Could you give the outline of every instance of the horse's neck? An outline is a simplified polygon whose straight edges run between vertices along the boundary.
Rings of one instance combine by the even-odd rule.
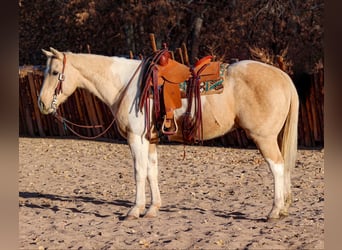
[[[140,61],[116,57],[110,57],[86,54],[77,54],[79,55],[73,58],[73,65],[81,74],[81,87],[86,89],[98,97],[102,101],[112,108],[118,100],[120,95],[132,76]]]

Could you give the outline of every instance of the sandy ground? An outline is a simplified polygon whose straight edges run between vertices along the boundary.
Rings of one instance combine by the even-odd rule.
[[[324,249],[324,150],[299,150],[297,163],[292,175],[294,201],[290,211],[290,216],[277,222],[266,222],[265,219],[271,208],[273,193],[273,181],[270,171],[257,150],[199,146],[187,146],[185,160],[183,160],[183,145],[159,145],[160,185],[163,204],[158,217],[153,219],[142,218],[131,221],[123,220],[133,201],[135,189],[131,156],[127,144],[68,139],[19,138],[19,249],[221,249]]]

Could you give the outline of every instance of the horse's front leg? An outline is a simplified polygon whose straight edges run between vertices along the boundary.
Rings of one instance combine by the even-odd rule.
[[[135,219],[139,218],[139,216],[145,212],[146,199],[145,194],[145,184],[147,176],[148,157],[149,141],[139,135],[134,134],[130,133],[127,138],[128,144],[130,148],[133,159],[134,169],[134,176],[136,184],[136,193],[135,204],[130,210],[127,215],[126,219]]]
[[[158,213],[158,211],[161,205],[161,200],[159,188],[158,183],[158,160],[157,155],[156,144],[150,144],[149,148],[148,159],[147,176],[149,181],[151,192],[152,199],[151,204],[146,214],[145,213],[145,217],[156,217]]]

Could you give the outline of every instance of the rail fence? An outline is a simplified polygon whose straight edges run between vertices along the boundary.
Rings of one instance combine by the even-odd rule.
[[[37,99],[43,80],[43,66],[25,66],[19,68],[19,136],[42,137],[75,136],[68,130],[51,115],[42,115],[38,108]],[[297,89],[299,88],[300,103],[298,133],[298,143],[300,147],[324,147],[324,123],[323,115],[324,93],[324,73],[323,68],[312,74],[308,78],[305,85],[301,86],[302,82],[295,82]],[[111,123],[113,116],[109,108],[93,95],[82,89],[78,89],[66,102],[59,107],[61,115],[67,119],[79,124],[86,125],[102,124],[104,128],[95,128],[91,129],[83,128],[74,128],[78,133],[88,136],[94,136],[100,133]],[[254,147],[254,143],[248,138],[243,130],[237,129],[219,138],[205,143],[212,144],[245,148]],[[101,138],[116,139],[122,139],[117,130],[116,126],[112,126]]]

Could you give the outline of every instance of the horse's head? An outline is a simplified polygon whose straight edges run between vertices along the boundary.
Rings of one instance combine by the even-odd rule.
[[[56,49],[50,48],[50,51],[42,50],[42,51],[47,57],[46,69],[44,75],[44,79],[42,87],[40,94],[38,98],[38,103],[40,111],[44,114],[48,114],[56,112],[58,106],[66,100],[76,89],[76,83],[74,78],[73,80],[73,68],[68,62],[67,54],[60,52]]]

